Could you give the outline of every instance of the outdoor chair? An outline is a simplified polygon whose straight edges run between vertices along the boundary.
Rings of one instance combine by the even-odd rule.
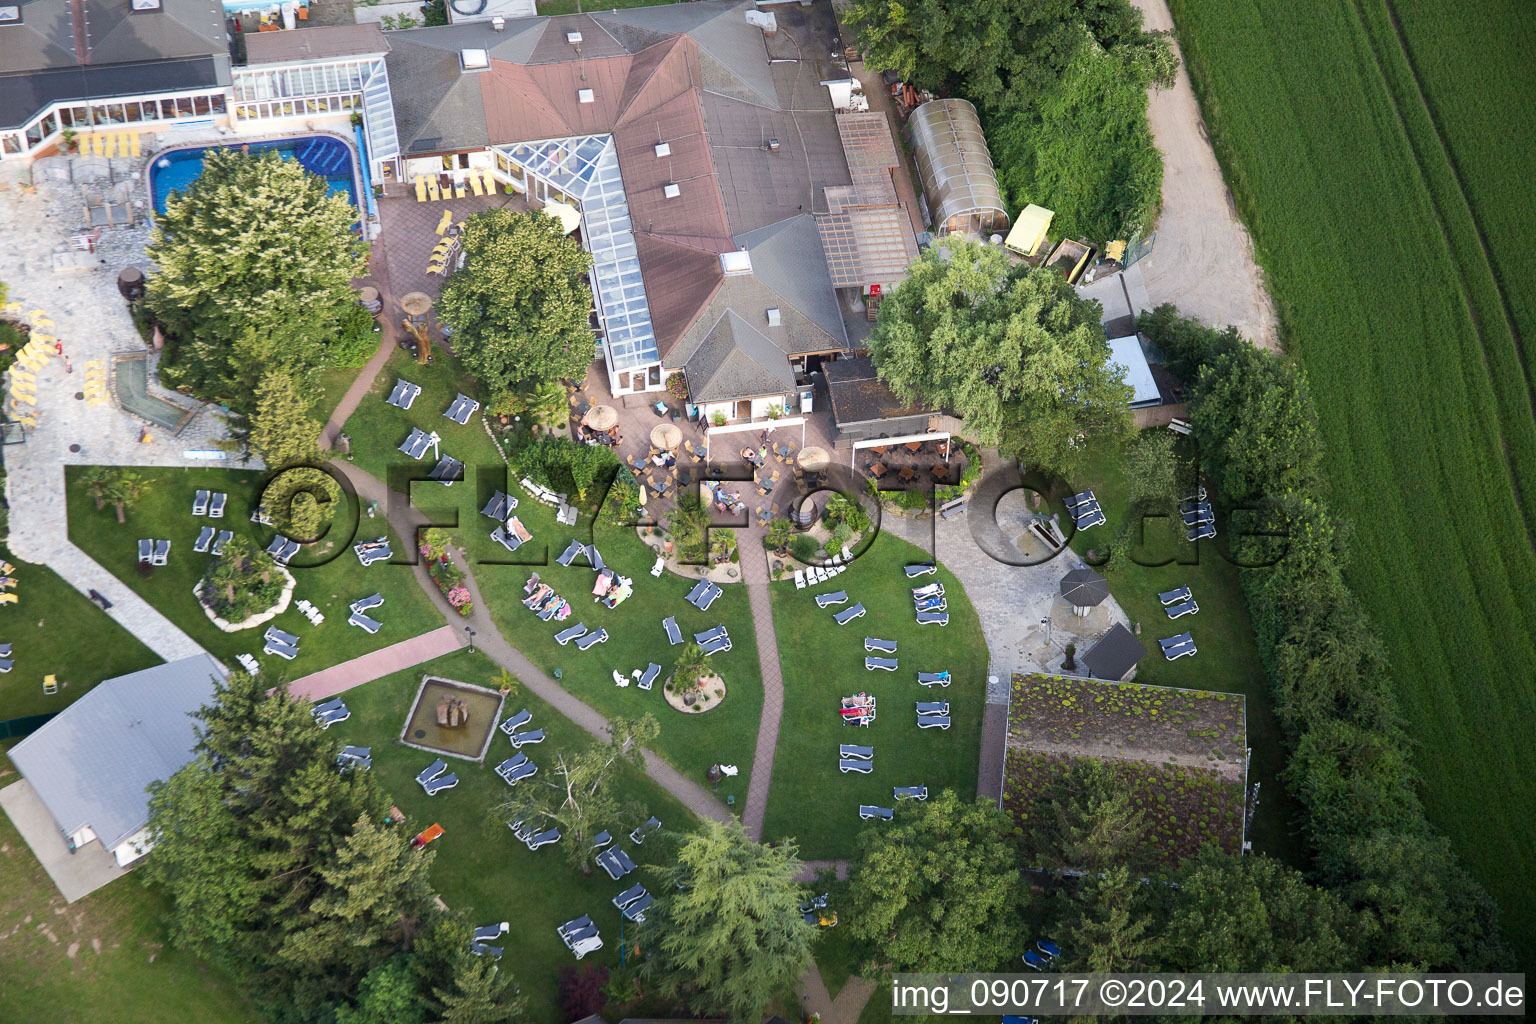
[[[13,669],[14,663],[14,659],[4,658],[0,658],[0,673],[8,673]]]
[[[1048,965],[1048,961],[1032,950],[1027,950],[1022,957],[1023,962],[1028,966],[1036,970],[1044,970]]]
[[[630,841],[637,845],[642,845],[646,836],[661,828],[661,822],[657,817],[651,816],[644,822],[630,833]]]
[[[710,642],[722,636],[727,635],[727,628],[722,624],[707,630],[693,634],[695,642],[702,645]]]
[[[867,774],[873,772],[873,767],[871,761],[867,759],[853,759],[845,758],[839,760],[839,771],[843,773],[854,773]]]
[[[677,645],[683,643],[683,638],[679,627],[674,616],[668,616],[662,620],[662,624],[666,633],[670,645]]]
[[[948,670],[936,672],[917,672],[918,683],[925,686],[937,685],[946,687],[950,685],[951,679]]]
[[[893,795],[896,800],[910,799],[920,801],[926,801],[928,793],[925,785],[904,787],[893,787]]]
[[[1159,640],[1160,645],[1164,650],[1192,642],[1192,635],[1188,631],[1168,638],[1163,638]]]
[[[702,611],[707,611],[714,602],[723,592],[721,588],[712,582],[708,582],[708,587],[699,601],[695,602],[695,606]]]
[[[462,462],[445,454],[430,473],[428,478],[439,482],[446,486],[450,486],[460,478],[464,467]]]
[[[649,663],[646,669],[638,681],[637,685],[640,690],[647,691],[651,689],[656,679],[659,675],[661,668],[658,663]]]
[[[275,560],[286,566],[298,552],[300,548],[300,544],[296,541],[287,539],[278,553],[274,556]],[[387,553],[384,557],[388,557]]]
[[[794,574],[794,578],[796,589],[804,589],[806,585],[806,573],[804,569],[797,569]]]
[[[267,640],[262,651],[267,655],[275,655],[286,660],[293,660],[298,654],[298,648],[273,640]]]
[[[156,566],[165,566],[168,562],[168,556],[171,545],[171,540],[157,540],[155,546],[152,560],[152,564]]]
[[[319,704],[314,705],[311,709],[312,716],[317,717],[339,709],[345,707],[345,703],[343,698],[337,697]]]
[[[211,553],[216,556],[221,556],[225,546],[234,536],[233,531],[225,530],[220,530],[212,546]]]
[[[431,780],[435,778],[447,770],[447,764],[443,759],[439,758],[432,763],[415,777],[416,782],[424,786]]]
[[[350,710],[344,707],[339,709],[317,717],[316,721],[320,728],[327,729],[332,725],[342,723],[350,718]]]
[[[473,955],[490,956],[495,960],[499,961],[502,957],[504,952],[504,947],[497,947],[479,941],[470,943],[470,951]]]
[[[1166,660],[1173,661],[1185,656],[1191,656],[1197,653],[1197,649],[1194,643],[1191,641],[1184,644],[1171,647],[1165,647],[1163,650]]]
[[[13,645],[9,641],[4,643],[0,643],[0,657],[10,657],[13,652]]]
[[[568,567],[571,563],[584,549],[585,546],[573,539],[566,549],[556,560],[560,565]]]
[[[723,635],[705,644],[701,645],[701,651],[706,656],[711,656],[717,653],[725,652],[732,649],[732,643],[729,637]]]
[[[823,609],[844,604],[849,600],[846,591],[837,591],[828,593],[820,594],[815,596],[815,600],[818,607]]]
[[[557,828],[552,828],[531,836],[524,841],[530,851],[538,849],[543,846],[557,842],[561,838],[561,834]]]
[[[651,894],[647,893],[621,911],[623,917],[635,923],[640,923],[644,921],[646,912],[654,902],[654,898]]]
[[[849,759],[861,759],[868,760],[873,758],[873,746],[850,744],[841,744],[840,749],[840,758]]]
[[[593,851],[598,851],[611,844],[613,840],[611,833],[607,830],[603,830],[593,837],[590,848]]]
[[[1059,946],[1050,940],[1040,940],[1036,943],[1036,947],[1042,954],[1051,959],[1055,959],[1061,955],[1062,951]]]
[[[512,510],[516,509],[518,504],[517,499],[498,489],[482,510],[482,514],[497,521],[504,521]]]
[[[376,634],[381,627],[382,623],[360,612],[353,612],[348,619],[348,624],[361,628],[370,634]]]
[[[346,745],[337,758],[337,766],[344,767],[354,764],[366,770],[371,767],[371,748],[350,745]]]
[[[865,660],[865,667],[867,671],[877,669],[894,672],[899,668],[897,659],[867,656]]]
[[[460,782],[456,774],[449,774],[430,781],[423,787],[427,796],[431,797],[442,791],[455,787]]]
[[[1214,523],[1214,511],[1208,506],[1204,506],[1196,510],[1183,513],[1182,518],[1185,525],[1189,527],[1195,527],[1207,523]]]
[[[576,645],[578,649],[584,651],[597,644],[605,642],[610,638],[605,628],[600,628],[594,632],[587,633],[581,636],[576,639]]]
[[[920,701],[915,703],[918,715],[935,715],[944,716],[950,714],[950,706],[948,701]]]
[[[894,809],[870,805],[859,805],[859,816],[861,820],[879,819],[884,820],[891,820],[894,815]]]
[[[200,489],[195,491],[192,514],[195,516],[202,516],[207,514],[210,492],[205,489]]]
[[[1185,615],[1197,613],[1199,609],[1197,604],[1192,598],[1179,604],[1166,606],[1165,609],[1170,619],[1176,619]]]
[[[937,568],[935,563],[922,563],[918,564],[909,564],[904,567],[906,577],[910,579],[936,573]]]
[[[264,634],[264,638],[270,640],[274,639],[291,646],[297,646],[301,638],[295,635],[282,630],[270,625]]]
[[[1187,532],[1186,537],[1189,542],[1194,542],[1206,539],[1214,539],[1217,535],[1217,531],[1212,523],[1204,523]]]
[[[949,716],[945,715],[941,716],[937,715],[930,716],[924,715],[919,715],[917,724],[920,729],[937,728],[944,730],[950,729],[951,720]]]
[[[592,919],[587,915],[582,916],[557,926],[557,930],[563,939],[567,939],[571,935],[578,934],[593,926]]]
[[[935,624],[941,626],[947,626],[949,619],[947,612],[931,611],[918,611],[916,618],[917,624]]]
[[[381,593],[376,593],[367,597],[357,600],[350,605],[350,610],[356,612],[364,612],[380,606],[384,603],[384,599]]]
[[[911,592],[914,600],[930,597],[944,595],[945,591],[943,585],[939,583],[933,583],[920,587],[912,588]]]
[[[595,929],[592,935],[570,945],[570,949],[577,960],[581,960],[585,956],[602,948],[603,944]]]
[[[883,653],[892,654],[897,653],[898,641],[887,640],[871,637],[865,637],[864,644],[866,652],[878,651]]]
[[[524,725],[531,721],[533,715],[525,708],[503,720],[498,728],[510,737]]]
[[[198,538],[194,546],[195,553],[207,553],[215,536],[216,531],[213,527],[205,526],[200,529]]]
[[[215,492],[212,496],[209,506],[208,513],[209,517],[216,518],[223,518],[227,502],[227,493],[223,492]]]
[[[1161,604],[1168,605],[1192,600],[1192,592],[1187,585],[1166,592],[1159,593],[1158,597]]]
[[[260,671],[260,666],[253,655],[249,653],[242,653],[235,658],[245,671],[253,677],[259,675]]]
[[[834,618],[838,625],[845,625],[850,622],[865,615],[866,610],[862,603],[856,603],[856,604],[842,611],[835,614]]]
[[[496,925],[482,926],[473,928],[472,938],[473,942],[488,942],[494,940],[507,933],[510,927],[510,922],[502,922]]]
[[[563,646],[576,639],[584,635],[588,632],[587,628],[584,623],[577,623],[556,634],[554,638],[557,643]]]
[[[541,743],[545,740],[544,729],[535,729],[509,734],[509,740],[514,749],[518,749],[526,745],[535,745]]]
[[[612,901],[614,906],[621,910],[638,900],[647,893],[643,884],[637,884],[617,895]]]

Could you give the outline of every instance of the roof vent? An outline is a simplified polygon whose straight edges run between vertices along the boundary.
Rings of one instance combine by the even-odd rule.
[[[578,31],[568,31],[565,35],[567,43],[573,46],[579,44],[583,41],[582,33]]]
[[[144,12],[161,10],[161,0],[131,0],[131,10],[135,12]]]
[[[499,15],[492,18],[491,22],[493,30],[497,32],[503,32],[505,28],[505,18]]]
[[[18,6],[4,6],[0,8],[0,24],[17,23],[21,22],[21,8]]]
[[[674,183],[666,183],[663,188],[664,196],[669,199],[679,197],[681,193],[680,187]]]
[[[580,103],[585,104],[595,103],[595,92],[591,89],[578,89],[578,99]]]
[[[745,248],[739,250],[722,253],[720,259],[723,272],[725,276],[738,276],[752,273],[752,266],[750,256]]]
[[[460,53],[461,70],[467,72],[484,71],[490,69],[488,51],[484,49],[462,49]]]
[[[658,158],[670,155],[671,151],[669,143],[665,142],[660,142],[655,145],[655,153]]]
[[[779,308],[768,308],[766,311],[768,325],[777,327],[781,325],[781,312]]]

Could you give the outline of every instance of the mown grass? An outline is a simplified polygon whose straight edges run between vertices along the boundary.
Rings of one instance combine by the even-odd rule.
[[[439,627],[444,620],[418,584],[408,564],[381,563],[362,568],[352,551],[351,507],[338,513],[331,534],[296,556],[289,567],[297,582],[289,608],[269,623],[301,637],[300,652],[292,662],[262,655],[264,625],[225,634],[211,623],[192,591],[212,557],[192,551],[201,526],[230,530],[263,548],[274,534],[248,519],[261,490],[262,473],[254,471],[161,468],[138,470],[145,481],[142,499],[120,525],[111,504],[99,511],[79,479],[84,467],[66,468],[69,539],[213,654],[231,665],[239,653],[253,653],[272,677],[293,679]],[[384,625],[375,635],[347,625],[349,603],[375,592],[383,593],[387,603],[372,614]],[[167,565],[140,576],[137,554],[138,538],[171,539],[172,545]],[[229,497],[224,519],[195,518],[190,512],[196,489],[224,491]],[[297,610],[296,601],[307,597],[327,615],[323,624],[314,626]],[[369,539],[388,530],[382,517],[360,520],[356,536]],[[403,554],[399,538],[391,538],[397,559]]]
[[[766,840],[795,837],[805,859],[844,858],[855,853],[857,834],[869,824],[857,818],[858,805],[893,806],[893,786],[927,785],[931,796],[951,787],[966,801],[975,798],[988,657],[978,618],[959,581],[941,565],[938,574],[908,582],[901,566],[927,559],[917,547],[884,532],[833,583],[797,590],[791,579],[772,584],[773,612],[784,683],[784,706],[763,835]],[[936,581],[944,583],[949,625],[917,625],[910,588]],[[879,702],[877,720],[867,728],[845,726],[839,717],[840,698],[859,692],[873,693]],[[898,641],[899,670],[893,672],[865,670],[865,636]],[[842,627],[832,620],[838,608],[818,609],[814,594],[844,589],[851,603],[863,603],[868,613]],[[839,746],[846,743],[874,746],[873,773],[839,773]],[[949,700],[953,725],[947,730],[917,728],[915,702]],[[949,688],[919,686],[915,673],[948,669],[953,679]]]
[[[120,879],[77,902],[67,905],[7,816],[0,813],[0,956],[0,1017],[7,1021],[37,1021],[66,1012],[131,1024],[187,1024],[256,1022],[258,1018],[224,972],[191,954],[168,945],[163,916],[168,908],[163,897],[143,886],[136,877]],[[11,784],[17,778],[9,760],[0,753],[0,786]]]
[[[0,606],[0,642],[12,643],[13,670],[0,677],[0,720],[63,710],[102,680],[159,664],[161,659],[48,567],[18,561],[6,547],[0,545],[0,558],[15,565],[17,585],[8,592],[18,594],[18,604]],[[44,695],[41,685],[45,674],[57,675],[60,687],[56,695]],[[78,642],[83,635],[93,638],[89,645]]]
[[[1536,442],[1528,378],[1493,282],[1501,278],[1520,319],[1528,322],[1533,286],[1525,268],[1529,243],[1530,202],[1509,178],[1521,165],[1509,155],[1531,142],[1502,118],[1531,116],[1517,91],[1532,71],[1520,48],[1532,32],[1531,12],[1503,3],[1473,17],[1415,2],[1403,6],[1415,57],[1425,62],[1418,83],[1381,0],[1344,4],[1261,4],[1254,0],[1172,0],[1184,53],[1212,135],[1280,310],[1286,343],[1308,372],[1326,442],[1333,501],[1352,523],[1350,579],[1387,644],[1429,813],[1502,906],[1507,935],[1527,961],[1536,951],[1536,788],[1526,754],[1536,698],[1529,667],[1536,658],[1536,556],[1532,547]],[[1476,233],[1480,222],[1491,243],[1493,262],[1485,260]],[[1430,57],[1452,22],[1450,50]],[[1440,109],[1449,144],[1437,135],[1433,112]],[[1455,175],[1451,153],[1461,159],[1464,177]],[[1475,107],[1467,125],[1451,124]]]
[[[413,778],[435,755],[396,742],[423,675],[431,674],[486,687],[494,685],[500,669],[482,654],[460,651],[346,691],[351,718],[332,729],[338,752],[345,743],[372,747],[372,772],[407,818],[403,827],[413,834],[437,822],[445,831],[430,847],[435,853],[431,881],[445,904],[470,914],[477,925],[509,920],[512,931],[494,944],[506,948],[503,969],[511,971],[528,1001],[527,1020],[556,1021],[559,1017],[557,982],[560,968],[577,963],[558,937],[557,924],[589,913],[604,939],[604,948],[580,962],[616,969],[619,961],[621,918],[611,899],[637,881],[656,889],[646,865],[659,863],[667,844],[660,834],[635,847],[626,834],[641,821],[614,821],[608,828],[642,869],[618,883],[597,869],[586,875],[566,859],[565,841],[531,852],[496,821],[487,826],[487,813],[512,793],[492,770],[512,749],[498,732],[483,765],[450,758],[450,769],[460,778],[457,786],[429,799]],[[533,715],[531,726],[545,729],[546,742],[523,751],[543,770],[552,764],[557,751],[583,749],[593,741],[587,733],[523,689],[506,700],[504,716],[526,707]],[[685,832],[693,828],[694,816],[638,771],[623,769],[613,778],[621,798],[637,801],[662,820],[664,829]],[[637,927],[626,922],[623,932],[633,951]]]

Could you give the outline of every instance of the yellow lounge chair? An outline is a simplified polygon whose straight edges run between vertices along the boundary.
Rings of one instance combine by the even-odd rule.
[[[459,183],[454,186],[454,194],[456,198],[465,198],[468,193],[466,187],[461,183]]]
[[[34,382],[36,377],[24,370],[13,368],[10,370],[13,380],[20,380],[28,382]]]
[[[20,301],[12,301],[7,303],[4,308],[7,313],[16,314],[22,313],[23,305]]]
[[[58,684],[56,674],[48,674],[44,676],[43,685],[43,692],[47,695],[52,695],[58,693]]]
[[[16,571],[16,567],[7,561],[0,561],[0,573],[9,576],[14,575]]]
[[[106,158],[113,158],[117,156],[117,148],[118,136],[115,134],[109,134],[104,137],[105,151]]]
[[[452,210],[445,210],[442,215],[440,222],[436,229],[436,235],[443,236],[452,220]]]
[[[498,192],[498,185],[490,169],[486,168],[481,171],[483,178],[485,187],[488,195],[496,195]]]
[[[96,133],[92,133],[87,136],[91,155],[100,156],[103,154],[103,143],[100,135]],[[85,150],[83,146],[81,152],[84,154]]]
[[[440,201],[442,197],[437,180],[434,177],[427,180],[427,188],[430,199],[435,202]]]
[[[19,603],[19,596],[14,593],[0,593],[0,604]]]
[[[415,175],[415,189],[418,202],[426,202],[428,198],[426,181],[423,175]]]
[[[20,401],[32,406],[36,406],[36,399],[32,396],[13,392],[11,396],[14,401]]]
[[[90,360],[82,364],[83,368],[87,370],[98,369],[104,367],[105,360],[101,358]]]
[[[468,177],[468,180],[471,190],[475,196],[482,196],[485,194],[482,182],[478,173],[471,171]]]
[[[37,308],[27,313],[28,320],[46,316],[46,311],[41,308]]]
[[[98,394],[86,399],[86,404],[94,406],[103,404],[108,400],[108,396],[104,393]]]
[[[129,152],[132,157],[141,157],[141,142],[139,133],[133,132],[128,135]]]

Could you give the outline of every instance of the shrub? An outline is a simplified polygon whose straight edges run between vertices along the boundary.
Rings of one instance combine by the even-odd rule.
[[[239,622],[273,607],[281,595],[285,582],[272,558],[264,551],[253,549],[238,532],[225,546],[222,554],[212,559],[202,582],[201,601],[217,615],[228,622]]]
[[[372,357],[380,343],[380,335],[375,317],[358,304],[347,307],[342,314],[334,336],[325,347],[325,365],[334,368],[361,368]]]
[[[344,503],[344,493],[335,478],[323,470],[310,467],[297,467],[281,472],[262,493],[262,504],[277,529],[304,543],[321,537]]]
[[[816,560],[818,552],[817,542],[807,534],[800,534],[793,539],[790,545],[792,557],[801,562],[810,563]]]

